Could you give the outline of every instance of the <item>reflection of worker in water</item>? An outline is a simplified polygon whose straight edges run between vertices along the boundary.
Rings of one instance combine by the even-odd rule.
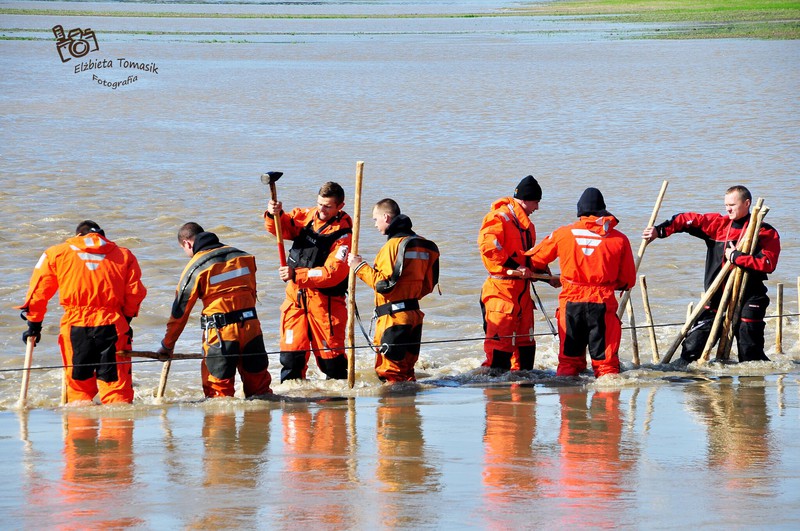
[[[272,486],[275,491],[284,492],[287,497],[283,500],[286,510],[279,525],[295,525],[299,522],[323,521],[326,526],[351,529],[356,527],[355,513],[341,505],[341,496],[333,495],[332,491],[350,491],[354,464],[352,442],[349,436],[348,409],[344,407],[320,407],[312,413],[307,403],[288,403],[283,410],[282,419],[286,471],[279,480],[282,484]]]
[[[376,432],[378,456],[376,476],[382,483],[380,499],[382,503],[381,522],[383,528],[411,528],[426,527],[440,515],[426,514],[422,511],[427,504],[416,505],[408,503],[407,494],[421,494],[438,492],[440,488],[439,479],[440,473],[434,465],[434,460],[426,457],[421,417],[415,403],[416,396],[386,396],[380,399],[377,414]]]
[[[540,488],[541,481],[539,474],[541,470],[537,465],[532,446],[536,430],[535,405],[535,390],[531,387],[522,387],[512,384],[511,388],[489,388],[484,390],[486,402],[486,424],[484,436],[484,462],[483,481],[487,499],[492,505],[491,515],[498,518],[507,513],[506,506],[512,515],[520,499],[536,495]],[[511,522],[494,522],[504,527]]]
[[[774,465],[773,448],[765,390],[765,381],[763,377],[740,377],[735,381],[722,382],[717,386],[689,386],[686,391],[691,393],[690,405],[708,427],[708,460],[711,467],[720,471],[727,480],[720,483],[734,493],[750,490],[772,480],[766,473],[761,475],[760,471]],[[759,472],[742,474],[748,471]]]
[[[75,514],[80,514],[81,528],[118,529],[144,526],[145,521],[138,517],[126,514],[126,504],[121,502],[134,494],[132,486],[134,480],[133,449],[133,436],[134,420],[130,418],[116,418],[112,417],[94,418],[72,413],[66,415],[66,427],[64,439],[64,469],[59,508],[64,516],[62,522],[75,522]]]
[[[206,490],[204,498],[218,500],[204,511],[200,510],[188,527],[206,528],[209,522],[221,522],[224,527],[233,528],[256,529],[263,524],[259,514],[261,507],[256,503],[242,503],[228,504],[224,502],[226,494],[225,487],[230,487],[233,492],[240,492],[244,489],[256,489],[267,481],[260,476],[262,471],[260,465],[264,460],[269,441],[269,429],[271,417],[271,409],[245,410],[239,414],[229,411],[207,411],[204,417],[202,430],[203,462],[204,475],[203,486]]]
[[[629,482],[624,478],[632,463],[621,460],[620,447],[622,432],[622,422],[620,408],[620,391],[595,391],[591,398],[591,405],[587,405],[588,393],[578,388],[561,388],[558,393],[561,406],[561,428],[559,438],[561,453],[561,476],[559,482],[559,493],[570,509],[559,513],[565,516],[555,527],[589,526],[594,527],[613,527],[618,522],[616,514],[620,511],[619,500]]]

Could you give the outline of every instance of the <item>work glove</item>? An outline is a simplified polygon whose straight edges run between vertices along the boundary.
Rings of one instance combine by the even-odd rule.
[[[134,317],[124,316],[129,326],[129,330],[127,331],[125,335],[127,336],[127,345],[128,347],[132,347],[133,336],[133,332],[132,327],[130,324],[133,318]]]
[[[28,321],[28,330],[22,334],[22,341],[27,344],[28,338],[31,337],[35,338],[35,344],[38,344],[41,339],[42,322],[34,322]]]

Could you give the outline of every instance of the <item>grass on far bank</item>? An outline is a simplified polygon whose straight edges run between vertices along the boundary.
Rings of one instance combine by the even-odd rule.
[[[674,23],[677,25],[658,32],[654,36],[660,38],[749,38],[772,39],[800,39],[800,1],[796,0],[556,0],[558,1],[536,4],[522,10],[539,15],[568,16],[584,20],[597,20],[638,23]]]

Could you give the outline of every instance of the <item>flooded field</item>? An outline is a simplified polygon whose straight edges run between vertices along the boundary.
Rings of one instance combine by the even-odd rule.
[[[799,43],[795,41],[643,41],[626,38],[646,29],[535,18],[455,15],[504,12],[516,2],[357,2],[186,4],[3,2],[0,8],[284,14],[295,18],[217,18],[0,15],[0,161],[3,244],[0,327],[0,470],[7,479],[0,492],[9,527],[115,527],[254,528],[504,528],[741,526],[797,527],[799,364],[797,316],[784,320],[783,353],[775,353],[775,318],[767,321],[768,362],[681,370],[651,363],[646,330],[638,331],[643,367],[633,366],[629,331],[623,333],[623,375],[599,381],[587,375],[578,382],[555,379],[557,345],[539,314],[535,371],[492,378],[477,369],[483,359],[479,293],[485,274],[476,249],[477,227],[494,199],[511,194],[520,177],[533,173],[545,189],[541,207],[533,216],[539,238],[574,218],[576,200],[585,186],[598,186],[635,248],[663,180],[670,182],[659,220],[681,211],[720,212],[726,187],[742,183],[771,207],[767,220],[782,234],[783,254],[768,284],[775,314],[775,284],[785,283],[785,313],[797,314],[798,230],[795,202],[800,192]],[[285,172],[277,192],[287,207],[312,205],[321,182],[334,179],[344,186],[351,215],[355,164],[365,160],[361,253],[370,260],[383,242],[369,221],[368,206],[387,195],[397,200],[419,233],[436,241],[442,252],[441,292],[422,301],[426,316],[417,386],[387,389],[375,378],[365,339],[358,338],[356,389],[322,380],[312,363],[309,382],[274,385],[275,393],[286,400],[201,402],[198,361],[174,361],[164,405],[152,399],[162,364],[145,359],[134,365],[136,400],[126,408],[59,408],[61,362],[56,339],[61,311],[53,299],[35,355],[27,411],[17,411],[24,324],[12,308],[23,301],[31,271],[43,249],[66,238],[82,218],[98,220],[110,238],[137,254],[149,293],[134,324],[136,349],[156,350],[185,258],[173,235],[184,221],[195,221],[258,259],[260,317],[277,382],[278,310],[283,294],[274,239],[267,236],[260,219],[269,195],[258,176],[271,169]],[[705,249],[701,241],[680,235],[649,246],[639,273],[647,276],[660,350],[666,349],[682,323],[687,304],[699,298]],[[94,30],[99,50],[63,63],[50,29],[55,25]],[[201,332],[189,326],[176,351],[198,352]],[[362,283],[356,292],[361,315],[370,315],[372,298]],[[544,285],[538,290],[552,318],[558,292]],[[123,67],[119,60],[157,66],[157,73]],[[109,60],[114,67],[80,69],[90,60]],[[92,76],[114,83],[136,76],[136,81],[112,89]],[[641,311],[638,289],[631,299]]]

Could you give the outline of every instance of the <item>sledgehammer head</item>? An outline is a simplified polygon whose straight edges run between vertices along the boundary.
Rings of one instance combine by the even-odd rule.
[[[261,180],[262,184],[269,185],[275,183],[284,173],[276,171],[271,171],[261,175]]]

